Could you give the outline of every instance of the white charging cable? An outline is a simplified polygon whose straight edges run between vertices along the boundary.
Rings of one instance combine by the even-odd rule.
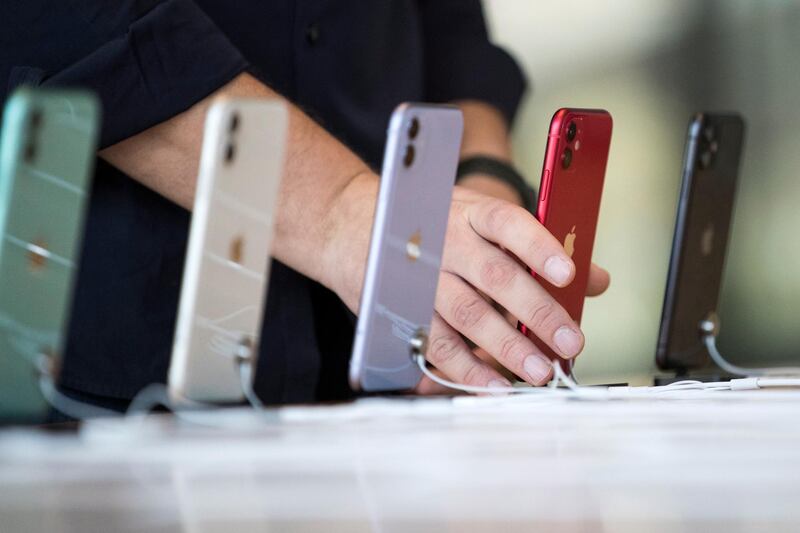
[[[241,390],[245,399],[254,409],[262,411],[267,409],[253,389],[254,367],[254,358],[255,346],[250,337],[245,335],[237,340],[219,337],[212,341],[212,351],[223,357],[232,358],[236,365],[239,376]],[[229,337],[231,332],[226,332]]]
[[[249,404],[255,409],[261,411],[266,410],[265,406],[253,389],[253,368],[252,359],[241,360],[241,358],[238,362],[238,366],[242,393]]]
[[[46,372],[42,372],[40,364],[39,385],[40,391],[49,404],[58,411],[71,418],[79,420],[91,418],[100,418],[117,417],[121,414],[116,411],[92,405],[72,398],[59,391],[50,374]]]
[[[448,388],[474,394],[523,394],[547,398],[564,397],[586,399],[617,399],[638,397],[643,398],[651,397],[686,399],[696,398],[700,393],[717,393],[725,391],[743,391],[770,388],[800,388],[800,379],[788,378],[752,377],[716,382],[704,382],[693,380],[685,380],[661,386],[627,386],[599,387],[578,385],[571,377],[564,372],[558,362],[552,362],[554,376],[546,387],[485,387],[462,384],[450,381],[439,376],[429,368],[425,359],[421,354],[417,353],[412,356],[423,374],[436,383]]]
[[[36,361],[39,377],[39,387],[43,396],[52,407],[71,418],[78,420],[101,418],[141,418],[146,416],[159,406],[163,406],[179,418],[195,423],[195,417],[184,416],[187,412],[200,410],[209,411],[219,410],[220,406],[199,402],[172,399],[165,384],[153,383],[145,387],[135,395],[124,413],[98,406],[74,399],[60,391],[54,381],[50,356],[42,354]],[[236,360],[241,382],[242,392],[249,404],[255,409],[262,411],[267,409],[254,392],[252,385],[252,359],[249,352],[246,356],[241,350],[236,353]]]
[[[800,367],[749,368],[740,367],[731,363],[725,359],[719,351],[716,344],[718,325],[714,320],[707,319],[700,322],[700,329],[705,346],[711,358],[718,367],[729,374],[748,377],[772,376],[791,377],[800,377]]]
[[[597,398],[606,395],[608,389],[600,387],[590,387],[577,385],[570,377],[565,374],[557,362],[553,362],[554,374],[553,379],[544,387],[488,387],[463,384],[454,382],[441,377],[432,371],[428,366],[424,356],[420,353],[413,353],[412,357],[424,375],[434,382],[438,384],[451,389],[474,394],[504,395],[517,394],[523,394],[545,398],[562,397],[574,397],[579,394],[585,397]],[[560,383],[564,384],[566,388],[558,388]]]
[[[772,388],[800,388],[800,367],[766,368],[742,368],[727,362],[716,347],[716,340],[718,329],[718,319],[714,313],[698,325],[705,345],[712,360],[725,372],[744,377],[718,382],[704,382],[693,380],[684,380],[661,386],[642,386],[590,387],[578,385],[571,373],[567,375],[556,361],[551,362],[553,369],[553,378],[546,388],[526,387],[483,387],[456,383],[440,377],[428,368],[424,355],[428,338],[423,330],[419,330],[411,340],[411,355],[425,376],[434,382],[447,388],[475,394],[538,394],[542,396],[566,396],[590,399],[605,399],[658,396],[676,398],[697,397],[697,393],[716,393],[726,391],[748,391]]]
[[[182,402],[180,405],[170,398],[165,385],[156,383],[148,385],[138,393],[131,401],[126,411],[122,413],[114,410],[93,405],[89,403],[74,399],[60,391],[54,381],[50,371],[47,356],[43,356],[38,365],[39,373],[39,385],[42,395],[53,408],[65,415],[76,420],[84,420],[100,418],[140,418],[151,413],[154,408],[160,405],[165,407],[175,414],[187,410],[202,408],[208,410],[217,408],[209,405],[192,402]]]

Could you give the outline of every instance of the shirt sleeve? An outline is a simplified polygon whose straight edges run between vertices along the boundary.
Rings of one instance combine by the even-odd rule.
[[[42,86],[65,86],[85,88],[94,91],[102,101],[103,113],[100,147],[111,145],[179,114],[221,87],[246,69],[248,65],[243,56],[200,8],[190,0],[164,0],[156,3],[145,12],[140,14],[117,34],[90,53],[65,68],[46,77],[42,82]]]
[[[462,99],[476,99],[493,105],[502,112],[509,124],[511,124],[527,86],[526,78],[516,61],[504,50],[490,42],[480,0],[419,0],[425,48],[425,68],[427,97],[432,101],[444,102]]]

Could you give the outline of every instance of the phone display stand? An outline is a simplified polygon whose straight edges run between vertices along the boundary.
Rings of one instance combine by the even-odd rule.
[[[730,366],[724,358],[720,354],[716,346],[716,341],[719,331],[719,319],[716,313],[712,312],[698,324],[699,333],[707,352],[718,368],[712,369],[706,369],[697,373],[684,370],[680,370],[676,371],[675,375],[663,376],[656,376],[654,379],[654,385],[658,386],[665,385],[684,380],[688,378],[702,382],[713,382],[729,380],[738,373],[730,371],[727,367]]]
[[[720,352],[717,346],[717,340],[720,328],[718,316],[712,312],[703,320],[699,323],[698,327],[701,339],[709,356],[717,368],[705,374],[691,374],[691,379],[704,382],[709,381],[726,381],[736,377],[773,377],[777,376],[788,377],[800,376],[800,367],[748,368],[740,367],[728,361]],[[668,384],[675,381],[686,379],[687,374],[678,372],[676,376],[658,377],[654,380],[656,385]]]
[[[725,373],[731,376],[737,376],[772,378],[779,377],[794,379],[800,377],[800,367],[795,366],[775,367],[749,368],[737,366],[725,359],[718,349],[716,344],[719,328],[719,321],[716,315],[712,314],[709,318],[701,322],[700,329],[705,346],[713,362]]]

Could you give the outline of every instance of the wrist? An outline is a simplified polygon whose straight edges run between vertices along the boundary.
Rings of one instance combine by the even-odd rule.
[[[485,155],[473,155],[464,159],[459,163],[456,181],[460,184],[472,176],[477,176],[470,181],[478,185],[482,188],[481,192],[517,203],[532,212],[535,206],[535,191],[526,182],[509,161]],[[512,190],[515,194],[510,193],[508,189]],[[497,191],[493,195],[492,191]]]
[[[379,176],[366,169],[355,174],[339,192],[332,202],[324,221],[325,237],[320,260],[320,274],[318,281],[337,294],[350,309],[356,311],[362,287],[379,184]]]
[[[515,188],[491,175],[474,173],[466,175],[458,181],[458,185],[476,192],[489,196],[513,203],[520,206],[524,206],[523,198],[519,192]]]

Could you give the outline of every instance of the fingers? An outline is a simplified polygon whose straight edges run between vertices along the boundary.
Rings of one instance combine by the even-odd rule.
[[[495,301],[526,325],[531,332],[544,342],[563,358],[571,358],[577,356],[583,348],[584,338],[578,326],[569,315],[539,283],[511,257],[497,247],[476,237],[471,244],[470,256],[475,260],[459,265],[457,273],[474,287],[487,294]],[[450,324],[471,339],[476,340],[458,323],[454,323],[447,320]],[[495,356],[498,349],[476,341],[482,347]]]
[[[592,263],[590,269],[586,294],[588,296],[597,296],[605,292],[608,288],[610,284],[610,274],[604,269]]]
[[[452,210],[436,301],[436,313],[432,327],[427,359],[453,381],[479,386],[496,385],[506,380],[496,370],[476,356],[466,344],[471,341],[484,350],[502,366],[533,385],[542,385],[552,378],[551,362],[537,346],[504,318],[504,310],[516,317],[537,337],[565,359],[573,358],[583,349],[584,337],[579,328],[566,311],[529,273],[528,267],[555,286],[567,286],[574,278],[575,266],[558,241],[525,210],[501,200],[463,201],[454,219]],[[605,291],[609,283],[608,272],[592,264],[587,291],[591,296]],[[495,302],[503,308],[496,310]]]
[[[521,207],[499,200],[487,200],[472,204],[466,212],[470,225],[483,238],[507,249],[537,273],[559,288],[568,285],[575,276],[574,264],[561,245],[531,214]]]
[[[550,362],[534,344],[511,325],[466,282],[454,274],[443,272],[440,277],[436,300],[436,309],[440,316],[452,327],[484,349],[506,368],[532,385],[542,385],[550,381],[552,370]]]
[[[426,359],[445,375],[449,380],[468,385],[483,387],[507,387],[511,385],[509,381],[504,378],[495,370],[475,356],[458,333],[451,328],[439,315],[435,312],[430,331]],[[479,298],[485,304],[486,302]]]
[[[484,349],[477,346],[473,346],[473,353],[481,360],[488,364],[506,378],[513,381],[516,381],[520,379],[501,364],[490,354]],[[512,324],[516,325],[517,323],[515,318]]]
[[[426,376],[423,376],[417,385],[414,389],[414,393],[418,395],[428,396],[437,395],[445,395],[449,396],[454,395],[463,394],[462,392],[439,384],[435,382]],[[443,377],[442,373],[433,367],[431,371],[442,377]]]

